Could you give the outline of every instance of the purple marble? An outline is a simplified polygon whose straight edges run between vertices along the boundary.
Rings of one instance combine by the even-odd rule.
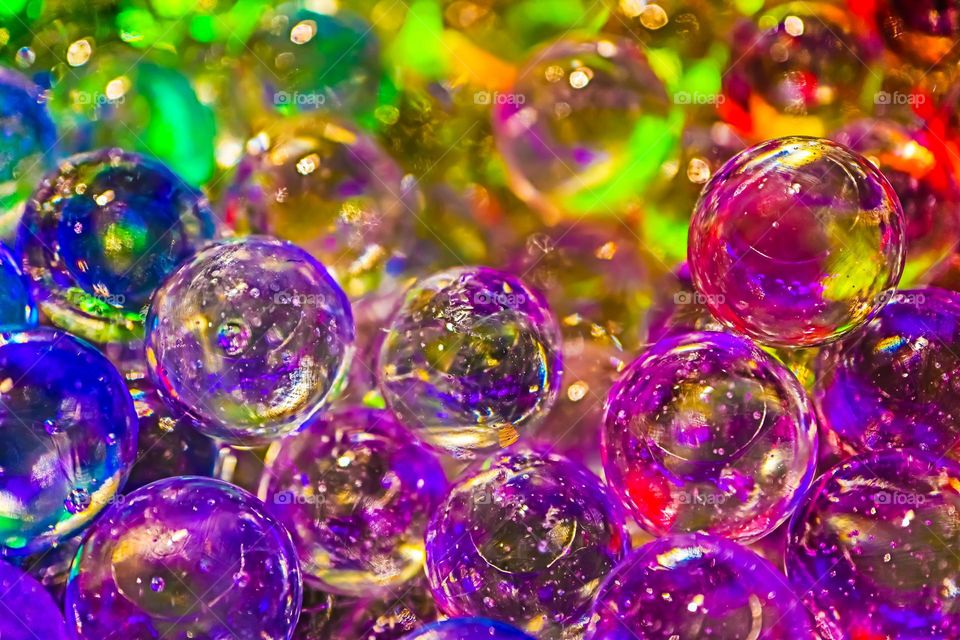
[[[811,618],[808,612],[775,567],[752,551],[726,539],[699,533],[668,536],[649,543],[628,555],[609,576],[598,593],[587,638],[591,640],[741,640],[747,638],[761,638],[765,640],[809,640],[815,637]]]
[[[390,325],[380,350],[378,371],[382,391],[391,410],[421,438],[457,457],[468,458],[514,443],[524,431],[542,420],[557,398],[561,374],[560,337],[556,321],[542,297],[513,275],[483,267],[464,267],[440,272],[420,281],[407,292]]]
[[[892,186],[871,162],[834,142],[814,138],[790,137],[764,142],[732,158],[705,186],[690,226],[688,256],[692,278],[707,307],[724,324],[768,345],[795,347],[812,346],[831,342],[862,325],[880,308],[888,292],[898,283],[904,265],[904,216]]]
[[[52,597],[36,580],[19,569],[0,560],[0,637],[4,640],[68,640],[67,631],[61,611]]]
[[[531,637],[514,628],[500,622],[479,618],[457,618],[428,625],[415,632],[404,637],[403,640],[533,640]]]
[[[66,589],[67,620],[78,640],[120,640],[126,638],[162,638],[166,640],[184,640],[196,638],[291,638],[301,609],[302,585],[294,547],[288,531],[265,511],[264,505],[252,495],[223,481],[188,476],[157,481],[127,496],[106,512],[81,545]]]
[[[17,241],[25,274],[30,278],[32,293],[44,314],[56,325],[95,342],[129,342],[142,336],[143,311],[154,291],[172,271],[216,233],[214,218],[205,197],[159,161],[115,148],[70,156],[39,184],[29,201],[22,220]]]
[[[816,615],[819,631],[824,640],[881,639],[913,640],[960,637],[960,609],[957,604],[960,561],[956,551],[960,541],[960,466],[915,450],[889,450],[855,457],[829,471],[817,483],[791,522],[786,565],[788,577]]]
[[[917,448],[939,456],[951,449],[960,437],[960,294],[937,288],[898,291],[877,315],[857,334],[821,353],[817,363],[818,374],[814,395],[814,403],[822,425],[835,431],[843,443],[856,451],[869,451],[897,447]]]
[[[545,639],[560,638],[565,631],[583,627],[590,604],[599,582],[628,551],[629,541],[620,507],[598,478],[582,466],[560,456],[526,449],[511,454],[503,453],[475,466],[451,491],[431,522],[426,535],[427,577],[439,608],[449,616],[483,616],[507,622]]]
[[[72,536],[91,521],[121,488],[137,455],[137,416],[130,396],[117,370],[93,347],[65,333],[47,328],[0,331],[0,508],[0,554],[19,556],[36,552]]]
[[[338,392],[353,354],[354,325],[347,297],[320,263],[294,244],[260,236],[254,236],[209,246],[181,267],[160,287],[152,301],[147,322],[145,349],[151,377],[166,400],[195,419],[202,433],[240,445],[254,446],[296,431]]]
[[[643,528],[656,536],[697,530],[750,542],[771,532],[791,514],[813,479],[817,448],[816,425],[807,395],[795,377],[786,367],[745,338],[731,334],[704,332],[668,337],[653,346],[631,364],[608,396],[602,446],[606,478]]]
[[[409,580],[422,570],[424,532],[429,518],[448,489],[441,463],[386,411],[355,408],[322,415],[308,423],[301,433],[277,443],[269,454],[259,494],[269,509],[292,533],[305,576],[325,590],[348,595],[367,595],[385,592]]]

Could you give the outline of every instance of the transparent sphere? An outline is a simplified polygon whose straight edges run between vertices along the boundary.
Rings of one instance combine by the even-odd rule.
[[[636,44],[626,39],[578,38],[561,40],[534,54],[518,74],[516,83],[504,93],[493,94],[493,125],[497,146],[507,164],[512,190],[551,222],[565,216],[577,219],[590,214],[614,216],[638,202],[639,193],[661,170],[661,165],[673,155],[678,143],[681,120],[663,85]]]
[[[893,187],[870,161],[833,142],[816,138],[789,137],[761,143],[732,158],[705,186],[690,226],[688,257],[693,281],[710,311],[724,324],[768,345],[797,347],[818,345],[833,341],[862,325],[878,310],[902,274],[905,247],[904,216]]]
[[[67,640],[68,636],[63,616],[58,605],[44,587],[33,578],[19,569],[0,560],[0,609],[4,610],[0,618],[0,636],[5,640]]]
[[[359,408],[324,414],[309,423],[300,434],[276,443],[269,456],[259,492],[269,509],[292,532],[304,575],[328,591],[350,595],[365,595],[386,591],[409,580],[421,571],[424,556],[423,537],[428,518],[446,494],[447,484],[440,462],[386,411]]]
[[[200,638],[291,638],[301,609],[302,585],[295,551],[289,533],[265,511],[263,503],[248,493],[223,481],[185,476],[157,481],[130,494],[107,511],[85,538],[74,563],[66,593],[67,620],[77,639],[130,638],[162,638],[173,640]]]
[[[960,4],[954,0],[883,0],[877,4],[876,17],[877,23],[889,47],[928,73],[931,67],[948,67],[960,60],[960,48],[956,45],[960,37]]]
[[[455,618],[428,625],[404,637],[403,640],[534,640],[529,636],[508,625],[496,621],[479,618]]]
[[[585,0],[572,0],[551,4],[546,11],[541,0],[441,0],[439,4],[446,30],[444,43],[451,47],[453,53],[462,55],[467,61],[451,61],[452,65],[460,63],[472,70],[480,71],[479,63],[470,63],[483,58],[471,58],[463,54],[471,51],[469,45],[509,60],[521,60],[537,44],[571,33],[594,33],[602,27],[610,14],[604,3]]]
[[[856,335],[823,352],[817,363],[818,372],[814,403],[823,426],[831,428],[846,445],[859,452],[891,448],[916,448],[938,456],[946,454],[960,439],[960,329],[960,294],[937,288],[898,291],[876,316]]]
[[[849,123],[831,134],[830,138],[862,155],[879,168],[892,185],[904,211],[906,247],[904,274],[901,283],[912,283],[949,255],[954,248],[960,235],[960,184],[944,154],[949,153],[935,137],[922,130],[913,130],[891,119],[864,119]]]
[[[27,78],[12,70],[0,66],[0,146],[0,237],[7,239],[13,235],[31,191],[40,180],[44,172],[52,166],[56,152],[57,134],[53,123],[47,111],[42,90]]]
[[[870,85],[880,78],[870,65],[876,61],[880,52],[867,35],[869,31],[843,3],[827,0],[820,2],[772,2],[770,7],[732,29],[730,63],[722,77],[723,100],[718,102],[718,114],[750,140],[757,141],[792,134],[824,136],[852,113],[857,113]]]
[[[591,640],[740,640],[747,638],[761,638],[765,640],[811,640],[816,637],[809,614],[774,566],[752,551],[726,539],[699,533],[670,535],[649,543],[633,552],[607,577],[597,597],[587,638]]]
[[[147,321],[146,351],[150,374],[164,398],[195,418],[202,433],[240,445],[253,446],[290,433],[301,427],[339,389],[353,353],[354,327],[348,300],[323,266],[296,245],[266,237],[251,237],[210,246],[197,254],[170,277],[154,296]]]
[[[0,325],[7,326],[32,326],[37,324],[38,316],[36,306],[30,293],[28,283],[20,269],[19,261],[14,253],[9,250],[6,245],[0,242]]]
[[[798,593],[804,593],[806,603],[815,613],[821,636],[826,640],[854,638],[895,638],[902,640],[960,637],[960,608],[954,586],[960,579],[960,559],[955,552],[960,541],[960,467],[953,463],[912,450],[889,450],[852,458],[821,477],[791,521],[787,553],[787,573]]]
[[[607,481],[630,508],[641,526],[654,535],[700,531],[751,542],[771,532],[791,514],[813,479],[817,448],[816,425],[808,399],[796,378],[786,367],[745,338],[725,333],[701,332],[667,337],[651,347],[630,365],[608,396],[602,446]]]
[[[200,476],[212,476],[218,460],[218,447],[215,441],[196,430],[192,420],[185,414],[163,402],[155,386],[147,377],[145,370],[126,370],[124,374],[139,419],[138,456],[125,486],[125,492],[130,492],[140,487],[160,479],[185,475]]]
[[[155,160],[117,149],[107,149],[73,156],[60,164],[57,171],[43,180],[29,200],[19,231],[18,246],[33,294],[43,313],[55,324],[84,338],[99,342],[128,342],[143,335],[143,312],[153,292],[172,271],[215,234],[214,218],[203,195]]]
[[[523,431],[542,420],[556,399],[560,380],[560,339],[557,323],[542,298],[514,276],[488,268],[472,267],[446,270],[416,283],[406,294],[393,319],[381,347],[378,369],[381,387],[388,404],[404,424],[416,432],[418,436],[458,457],[467,458],[514,443]]]
[[[376,103],[383,74],[380,43],[373,26],[363,18],[337,5],[326,7],[320,12],[303,6],[298,2],[281,3],[261,15],[259,27],[246,46],[250,57],[246,60],[257,72],[265,86],[265,93],[273,108],[283,113],[323,110],[341,112],[357,118],[369,115]]]
[[[0,331],[0,470],[0,554],[24,555],[46,548],[75,534],[105,507],[122,486],[137,454],[137,415],[122,378],[110,362],[90,345],[62,332],[46,328]]]
[[[225,193],[222,202],[225,221],[236,230],[268,234],[294,241],[322,261],[349,295],[354,298],[374,290],[402,257],[404,242],[408,242],[419,207],[416,187],[374,140],[347,124],[323,115],[316,114],[275,120],[247,142],[247,154],[238,164],[234,180]]]
[[[580,465],[560,456],[529,450],[492,457],[474,469],[453,488],[431,522],[426,535],[427,576],[439,608],[449,616],[483,616],[505,621],[537,634],[541,638],[560,638],[564,628],[582,628],[600,580],[618,563],[630,547],[620,507],[599,478]]]

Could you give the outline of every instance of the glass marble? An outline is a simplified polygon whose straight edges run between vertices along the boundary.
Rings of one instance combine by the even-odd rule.
[[[67,640],[68,636],[63,616],[56,602],[40,583],[19,569],[0,560],[0,636],[5,640]]]
[[[32,326],[37,324],[38,317],[37,309],[29,290],[29,285],[22,272],[17,257],[0,241],[0,325],[7,326]]]
[[[960,37],[960,4],[953,0],[882,0],[877,3],[876,12],[877,23],[889,47],[928,73],[931,67],[949,66],[960,60],[960,48],[956,45]]]
[[[542,297],[513,275],[483,267],[463,267],[440,272],[414,284],[395,313],[381,347],[378,367],[381,389],[388,404],[404,424],[429,443],[459,458],[469,458],[515,443],[523,432],[543,419],[557,398],[561,372],[560,337],[557,323]]]
[[[960,561],[955,550],[960,542],[960,468],[955,463],[910,450],[888,450],[855,457],[829,471],[815,485],[791,522],[786,564],[788,577],[815,615],[818,629],[824,640],[891,638],[906,640],[960,637],[960,618],[954,586],[960,579]]]
[[[374,109],[383,72],[380,41],[372,25],[358,15],[334,5],[319,12],[303,6],[299,1],[281,4],[260,18],[260,27],[247,45],[251,57],[249,61],[262,79],[267,96],[273,107],[284,113],[320,110],[339,112],[355,117],[371,113]]]
[[[725,333],[696,332],[667,337],[649,348],[629,366],[607,399],[602,448],[606,478],[644,529],[657,536],[699,530],[741,541],[755,541],[772,531],[791,514],[813,479],[817,446],[816,424],[809,401],[799,382],[786,367],[744,337]]]
[[[722,92],[716,106],[722,118],[753,142],[793,134],[823,137],[851,114],[859,112],[861,100],[874,80],[879,80],[881,72],[872,68],[881,52],[868,36],[868,30],[842,2],[776,2],[750,20],[744,20],[732,30],[730,64],[722,76]]]
[[[212,476],[218,460],[218,447],[215,441],[200,433],[188,416],[165,403],[143,369],[125,371],[124,375],[139,419],[138,456],[125,486],[126,493],[160,479],[185,475],[200,476]]]
[[[630,544],[620,507],[599,478],[580,465],[558,455],[527,449],[492,457],[470,471],[453,489],[432,519],[426,535],[427,576],[439,609],[450,616],[483,616],[507,622],[545,639],[559,638],[584,625],[589,607],[601,579],[626,555]]]
[[[294,241],[320,259],[351,297],[358,297],[377,288],[403,253],[404,242],[409,239],[419,208],[418,189],[373,139],[348,124],[321,114],[313,114],[273,121],[262,128],[247,144],[247,155],[239,162],[233,182],[224,194],[222,205],[224,218],[230,226],[239,232],[263,233]]]
[[[265,511],[264,504],[242,489],[218,480],[185,476],[157,481],[130,494],[107,511],[85,538],[76,558],[66,593],[67,622],[78,640],[112,638],[162,638],[170,640],[197,638],[273,638],[290,640],[301,609],[302,584],[295,551],[288,531]]]
[[[61,162],[57,171],[46,177],[30,198],[18,234],[18,249],[22,256],[23,271],[31,279],[31,290],[42,312],[56,325],[94,342],[128,342],[143,336],[143,312],[152,294],[166,277],[215,233],[214,218],[204,196],[156,160],[117,149],[107,149],[75,155]]]
[[[130,396],[117,370],[93,347],[64,333],[48,328],[0,331],[0,386],[3,396],[0,413],[0,555],[22,556],[45,549],[77,533],[104,508],[121,488],[137,454],[137,416]]]
[[[498,148],[508,168],[509,183],[516,194],[552,223],[567,216],[576,220],[587,215],[615,216],[638,204],[643,190],[658,174],[663,163],[673,157],[678,146],[682,118],[641,50],[631,40],[611,38],[566,38],[533,55],[517,75],[516,83],[505,92],[492,95],[493,126]]]
[[[328,640],[332,638],[349,638],[353,640],[400,640],[419,628],[436,621],[438,616],[435,602],[423,575],[414,582],[397,586],[389,594],[377,597],[337,598],[334,605],[334,610],[325,623],[323,612],[319,611],[305,625],[303,613],[294,640]]]
[[[15,231],[29,194],[46,170],[52,166],[56,155],[57,137],[55,126],[47,111],[43,91],[27,78],[12,70],[0,66],[0,237],[8,240]]]
[[[588,634],[589,640],[741,640],[747,638],[762,638],[766,640],[808,640],[816,637],[810,616],[785,579],[772,564],[752,551],[726,539],[700,533],[671,535],[651,542],[633,552],[607,577],[597,597]]]
[[[888,180],[865,158],[831,141],[797,136],[768,141],[752,147],[731,159],[705,186],[690,224],[688,257],[692,278],[707,307],[723,324],[768,345],[792,347],[815,346],[833,341],[861,326],[874,315],[897,284],[903,270],[905,247],[905,220],[897,195]]]
[[[325,590],[348,595],[366,595],[384,592],[413,578],[423,568],[423,537],[429,517],[446,494],[447,484],[440,462],[411,436],[388,411],[355,408],[324,414],[307,424],[300,434],[276,443],[268,456],[259,494],[269,509],[290,530],[299,554],[301,566],[306,578]]]
[[[882,309],[857,335],[823,352],[817,363],[818,376],[813,399],[822,425],[835,431],[843,442],[856,451],[870,451],[888,448],[914,448],[943,456],[960,438],[960,402],[957,397],[960,378],[960,294],[936,288],[897,291]]]
[[[906,262],[901,284],[913,282],[946,257],[960,240],[960,186],[948,160],[942,156],[948,152],[936,138],[925,130],[915,130],[890,119],[866,119],[851,122],[831,134],[830,138],[861,154],[877,166],[892,185],[904,210],[906,246]]]
[[[404,637],[403,640],[533,640],[530,636],[508,625],[496,621],[479,618],[455,618],[428,625]]]
[[[346,296],[323,266],[302,249],[282,240],[255,236],[208,246],[179,268],[155,294],[148,314],[145,349],[150,375],[165,399],[193,417],[202,433],[243,446],[254,446],[296,431],[337,393],[345,377],[353,353],[354,323]]]

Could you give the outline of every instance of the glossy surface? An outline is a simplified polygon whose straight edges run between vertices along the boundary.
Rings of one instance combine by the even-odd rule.
[[[512,190],[552,222],[566,216],[576,220],[585,215],[614,216],[636,199],[637,192],[657,174],[662,163],[673,155],[679,139],[680,122],[663,85],[636,44],[624,38],[565,38],[532,55],[518,73],[516,83],[504,93],[494,94],[493,126],[498,148],[507,164]]]
[[[77,533],[113,499],[124,483],[137,454],[137,416],[130,396],[117,370],[95,348],[64,333],[47,328],[0,332],[0,378],[3,398],[0,411],[0,553],[20,556],[47,548]]]
[[[581,628],[600,581],[627,552],[630,545],[619,506],[594,474],[564,457],[525,449],[516,453],[494,456],[469,472],[453,489],[432,520],[427,533],[427,577],[440,609],[449,616],[485,616],[508,622],[544,638],[559,638],[566,628]]]
[[[659,341],[630,365],[608,396],[602,446],[607,480],[628,506],[641,526],[655,536],[697,530],[748,542],[768,534],[790,515],[813,479],[817,447],[816,426],[810,404],[801,385],[789,370],[745,338],[723,333],[686,333]]]
[[[36,324],[38,318],[37,309],[29,290],[28,281],[24,278],[16,255],[0,241],[0,326],[32,326]]]
[[[30,278],[32,293],[43,313],[56,325],[95,342],[127,342],[142,336],[143,313],[153,291],[179,265],[215,234],[214,218],[204,197],[157,161],[115,148],[72,156],[60,164],[58,170],[44,179],[30,198],[19,230],[18,245],[25,274]]]
[[[146,352],[151,376],[163,396],[197,420],[198,428],[207,435],[249,447],[294,432],[327,403],[331,394],[338,391],[353,354],[354,327],[349,304],[344,294],[321,264],[295,245],[265,237],[252,237],[214,245],[197,254],[166,281],[153,299],[147,321]]]
[[[285,528],[267,514],[261,501],[233,485],[211,479],[182,477],[158,481],[130,494],[104,514],[82,544],[67,587],[66,606],[70,625],[78,639],[131,638],[166,638],[172,640],[231,637],[290,639],[301,608],[302,583],[292,542]]]
[[[905,247],[904,216],[894,189],[871,162],[835,143],[815,138],[791,137],[764,142],[734,157],[706,184],[689,229],[689,264],[693,281],[711,312],[724,324],[766,344],[797,347],[823,344],[837,339],[862,325],[878,310],[902,274]]]
[[[405,180],[402,171],[374,140],[347,123],[320,114],[272,121],[247,143],[247,153],[238,165],[234,180],[225,193],[222,205],[226,222],[239,231],[269,234],[295,242],[320,260],[351,297],[363,295],[377,288],[383,278],[392,272],[413,227],[419,208],[415,184]]]
[[[877,316],[856,335],[821,354],[817,366],[819,372],[814,400],[822,424],[834,430],[843,442],[857,451],[873,451],[888,448],[917,448],[938,456],[946,454],[960,438],[960,405],[957,401],[955,387],[960,381],[960,295],[937,287],[896,292]]]
[[[627,556],[605,581],[598,595],[587,637],[591,640],[740,640],[747,638],[762,638],[766,640],[808,640],[814,637],[812,622],[806,610],[775,567],[752,551],[722,538],[696,533],[670,536],[649,543]]]
[[[0,68],[0,147],[0,236],[7,240],[13,233],[23,211],[24,204],[30,193],[45,171],[52,166],[56,152],[57,133],[48,113],[41,88],[22,75],[8,68]]]
[[[533,640],[529,636],[503,623],[479,618],[458,618],[435,623],[422,628],[403,638],[403,640]]]
[[[41,584],[17,568],[0,560],[0,630],[0,636],[5,640],[67,640],[67,630],[59,606]]]
[[[431,452],[418,444],[388,411],[355,408],[322,415],[307,424],[302,432],[275,445],[269,454],[259,494],[269,509],[292,532],[305,576],[328,591],[358,596],[382,593],[413,578],[423,568],[423,535],[429,518],[448,488],[441,465]]]
[[[791,522],[787,561],[787,575],[817,616],[818,625],[825,640],[838,640],[853,637],[890,637],[902,640],[957,637],[960,632],[960,611],[954,586],[960,578],[960,560],[955,554],[960,528],[960,470],[955,463],[907,450],[860,455],[838,466],[819,480]]]
[[[556,399],[560,377],[559,331],[555,320],[542,298],[514,276],[483,267],[444,270],[417,283],[407,292],[390,325],[380,350],[379,367],[381,388],[390,407],[405,424],[425,440],[457,457],[467,458],[515,443],[522,433],[544,417]]]

